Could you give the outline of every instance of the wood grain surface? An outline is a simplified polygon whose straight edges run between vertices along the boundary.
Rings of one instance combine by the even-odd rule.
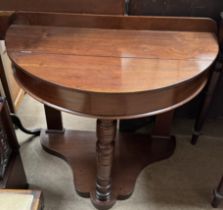
[[[81,27],[88,28],[121,29],[147,30],[158,30],[181,31],[195,31],[212,32],[217,33],[217,27],[216,22],[209,18],[178,17],[156,16],[134,16],[112,15],[104,15],[84,14],[62,13],[58,13],[32,12],[15,12],[11,17],[11,23],[31,25],[54,26]]]
[[[154,114],[172,109],[185,103],[199,93],[206,83],[209,69],[216,58],[219,50],[216,38],[216,26],[214,22],[208,19],[149,17],[132,17],[96,15],[78,15],[47,13],[14,13],[14,22],[8,30],[6,37],[7,52],[15,65],[15,76],[25,90],[46,104],[60,109],[101,118],[122,118],[135,117]],[[44,17],[48,17],[46,22]]]
[[[60,12],[81,13],[86,13],[107,14],[124,14],[125,5],[125,1],[123,0],[102,0],[104,1],[98,0],[52,0],[37,0],[39,1],[33,0],[0,0],[0,10],[3,11],[28,11],[49,12]]]
[[[152,138],[148,135],[128,133],[120,133],[116,135],[114,147],[115,147],[113,164],[112,175],[112,193],[115,198],[121,200],[129,198],[133,192],[136,180],[143,168],[153,163],[170,157],[174,153],[176,143],[174,138],[167,139],[159,138],[160,137]],[[79,195],[86,197],[90,197],[90,193],[95,192],[95,186],[97,170],[95,161],[96,151],[96,143],[97,139],[95,133],[96,132],[66,130],[64,134],[53,133],[49,133],[42,129],[41,138],[41,143],[44,149],[48,152],[66,160],[69,164],[73,172],[75,188]]]
[[[211,33],[205,32],[182,32],[134,30],[98,29],[81,28],[53,27],[12,25],[8,31],[6,40],[8,53],[15,63],[30,74],[43,80],[47,79],[48,82],[60,85],[69,88],[82,91],[109,93],[121,93],[145,91],[157,89],[177,84],[196,76],[208,68],[215,59],[218,51],[218,47],[215,36]]]

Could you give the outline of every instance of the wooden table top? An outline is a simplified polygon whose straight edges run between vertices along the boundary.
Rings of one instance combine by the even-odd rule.
[[[15,67],[14,72],[15,77],[21,86],[31,95],[43,103],[58,109],[69,112],[98,118],[123,119],[153,115],[174,109],[194,98],[206,85],[208,78],[208,71],[217,57],[219,49],[216,37],[216,24],[213,20],[205,18],[153,17],[137,16],[92,15],[82,14],[47,13],[24,12],[4,14],[0,18],[10,25],[2,28],[8,28],[5,38],[7,51]],[[11,19],[7,21],[7,15]]]
[[[211,32],[178,31],[152,30],[101,29],[97,28],[79,28],[48,26],[25,25],[12,25],[7,32],[6,41],[8,54],[15,63],[24,70],[38,78],[68,88],[89,92],[112,93],[121,93],[140,92],[158,89],[178,84],[195,77],[210,67],[218,53],[218,46],[215,35]]]

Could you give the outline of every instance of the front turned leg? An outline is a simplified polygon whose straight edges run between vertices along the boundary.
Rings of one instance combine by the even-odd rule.
[[[222,178],[217,189],[215,190],[214,191],[214,197],[212,201],[212,206],[215,208],[217,208],[222,200],[223,200],[223,176]]]
[[[96,192],[91,195],[91,199],[95,207],[101,210],[109,209],[110,208],[114,205],[115,201],[115,200],[112,195],[112,187],[111,178],[114,149],[114,142],[116,134],[117,126],[117,121],[113,120],[97,120],[97,138],[98,138],[96,151],[97,153],[96,161],[97,163],[96,187]]]

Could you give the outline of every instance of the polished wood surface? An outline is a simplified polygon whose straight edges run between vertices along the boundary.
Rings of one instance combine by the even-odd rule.
[[[216,0],[212,1],[206,0],[162,0],[129,0],[128,3],[128,12],[127,10],[128,15],[138,15],[149,16],[153,15],[164,16],[171,16],[196,17],[205,17],[214,19],[216,21],[220,21],[220,14],[223,10],[223,0]],[[177,110],[177,116],[182,115],[187,117],[192,116],[191,115],[195,117],[198,109],[196,109],[203,99],[203,94],[200,94],[197,98],[190,103],[185,106],[185,108],[181,108]],[[212,112],[216,114],[219,113],[219,109],[213,109]],[[219,91],[218,96],[219,99],[223,97],[220,96]],[[168,127],[170,125],[164,124]],[[159,122],[162,123],[162,121]]]
[[[37,0],[39,1],[33,0],[0,0],[0,39],[4,39],[5,33],[10,22],[8,18],[10,12],[4,12],[7,11],[21,11],[54,12],[60,12],[81,13],[109,14],[122,15],[125,13],[125,0],[102,0],[104,1],[98,0]],[[46,109],[45,108],[47,120],[47,124],[49,121],[51,125],[50,127],[55,129],[58,128],[58,124],[62,124],[57,122],[61,121],[60,116],[59,110],[54,110],[55,115],[52,115],[52,112],[48,113],[46,112],[50,109]],[[48,20],[52,18],[47,18],[44,21]],[[35,20],[39,19],[34,17]],[[55,125],[52,125],[54,121]],[[10,101],[9,94],[8,96]],[[13,108],[10,109],[13,110]]]
[[[178,31],[182,31],[213,32],[217,33],[217,27],[216,22],[209,18],[201,18],[179,17],[173,17],[151,16],[127,16],[103,15],[81,14],[54,13],[32,12],[14,12],[10,19],[10,23],[34,25],[49,26],[79,27],[88,28],[114,29],[123,29],[146,30],[159,30]]]
[[[21,68],[25,70],[30,74],[42,80],[46,80],[51,83],[75,90],[105,93],[123,93],[145,91],[157,89],[181,83],[194,77],[201,73],[209,67],[215,59],[218,51],[218,47],[215,36],[211,33],[197,32],[172,32],[158,31],[97,29],[75,28],[12,25],[8,31],[6,39],[7,51],[12,60]]]
[[[121,94],[88,94],[80,92],[76,93],[72,90],[68,89],[63,89],[48,84],[39,80],[39,81],[25,74],[21,71],[16,71],[14,74],[21,86],[33,97],[41,102],[58,109],[77,114],[101,118],[108,118],[117,119],[132,118],[153,115],[167,111],[168,111],[184,104],[196,96],[204,87],[207,81],[207,75],[206,73],[201,76],[190,81],[180,86],[153,92],[146,92],[131,94],[119,95]],[[37,88],[37,85],[42,88],[41,89]]]
[[[6,43],[8,53],[16,67],[15,76],[22,86],[33,95],[47,104],[58,108],[92,116],[122,118],[146,115],[166,111],[182,104],[193,97],[202,89],[206,82],[206,72],[214,61],[218,53],[218,47],[215,35],[215,23],[208,19],[175,18],[151,17],[128,17],[87,15],[40,14],[40,18],[33,18],[39,14],[35,13],[16,13],[14,23],[7,32]],[[48,23],[41,20],[45,15],[48,15]],[[44,88],[44,92],[36,88],[36,84]],[[181,26],[186,22],[190,23],[189,28]],[[164,23],[169,23],[169,31]],[[64,27],[62,20],[71,20],[64,22]],[[38,26],[41,22],[45,26]],[[153,97],[153,103],[149,103]],[[198,32],[194,31],[197,26]],[[138,25],[141,20],[142,24]],[[46,26],[51,24],[54,26]]]
[[[197,1],[189,0],[170,0],[172,1],[158,0],[155,1],[151,0],[129,0],[128,9],[128,15],[152,15],[171,16],[204,17],[211,18],[217,21],[218,29],[218,35],[219,45],[222,50],[222,44],[223,36],[223,20],[222,22],[223,0],[216,0],[212,1],[206,0],[195,0]],[[177,111],[182,115],[188,117],[189,114],[185,114],[190,112],[190,118],[192,114],[192,116],[196,117],[196,113],[200,112],[196,119],[196,123],[194,127],[193,135],[192,139],[192,143],[195,144],[201,132],[204,122],[207,117],[219,117],[219,115],[222,115],[221,106],[223,103],[222,97],[223,95],[220,86],[222,87],[222,84],[218,84],[223,82],[219,80],[222,70],[222,55],[218,55],[217,64],[210,70],[213,72],[209,77],[209,82],[207,86],[206,91],[202,94],[193,102],[189,104],[184,108]],[[210,104],[214,101],[219,104],[219,105],[210,110]],[[200,107],[200,109],[196,108],[194,107]],[[217,83],[219,87],[217,89]]]
[[[123,0],[102,0],[104,1],[98,0],[37,0],[39,1],[33,0],[0,0],[0,10],[3,11],[26,11],[49,12],[60,12],[81,13],[85,13],[108,14],[124,14],[125,8],[125,1]]]

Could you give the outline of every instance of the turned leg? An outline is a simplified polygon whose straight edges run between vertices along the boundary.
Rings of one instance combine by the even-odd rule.
[[[206,95],[198,116],[196,119],[195,125],[192,137],[191,143],[195,145],[196,144],[198,139],[201,134],[201,131],[203,127],[203,125],[207,117],[208,112],[216,89],[218,82],[220,78],[222,68],[222,64],[219,62],[216,63],[215,69],[211,76],[211,80],[210,78],[209,83],[207,86]]]
[[[47,132],[64,132],[64,130],[62,120],[62,116],[60,111],[50,107],[46,105],[44,105],[46,119],[47,125]]]
[[[218,187],[215,191],[214,189],[214,197],[212,201],[212,206],[215,208],[217,208],[222,200],[223,200],[223,176]]]
[[[112,193],[112,186],[111,179],[112,167],[114,148],[114,141],[116,134],[116,129],[117,121],[113,120],[98,120],[97,123],[97,139],[98,137],[97,146],[97,156],[96,160],[97,164],[96,187],[96,192],[92,196],[92,201],[96,208],[101,209],[108,209],[112,207],[114,205],[115,201],[113,198]]]

